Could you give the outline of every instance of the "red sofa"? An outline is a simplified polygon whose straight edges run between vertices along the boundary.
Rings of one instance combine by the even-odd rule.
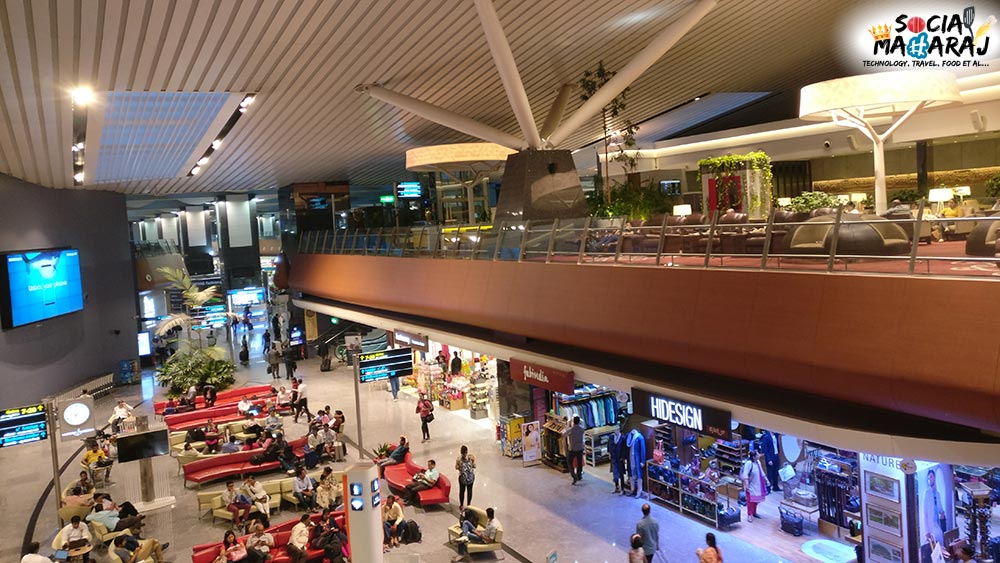
[[[204,426],[211,417],[216,424],[220,424],[242,420],[243,416],[238,412],[237,403],[210,408],[164,416],[164,420],[170,431],[184,431],[194,428]],[[258,399],[252,402],[258,406],[263,407],[265,399]],[[263,411],[258,414],[256,418],[263,418],[267,415]]]
[[[282,467],[278,461],[265,462],[259,465],[250,464],[250,457],[263,451],[256,449],[228,454],[221,454],[193,461],[183,466],[185,488],[188,481],[201,485],[205,482],[228,477],[267,472]],[[307,442],[307,436],[289,442],[296,456],[304,457],[304,448]]]
[[[425,471],[423,467],[416,465],[412,460],[411,455],[408,451],[402,463],[384,467],[384,477],[389,486],[396,491],[401,491],[409,484],[413,482],[413,475]],[[417,493],[421,506],[436,504],[442,504],[450,502],[451,482],[439,469],[439,476],[435,486]]]
[[[223,391],[217,393],[216,406],[239,402],[244,394],[249,397],[258,396],[258,398],[272,396],[271,385],[259,385],[255,386],[231,389]],[[154,413],[158,415],[162,415],[166,407],[167,401],[154,402]],[[199,395],[195,400],[195,409],[203,409],[205,405],[204,397]]]
[[[290,559],[284,548],[288,541],[292,527],[299,522],[299,518],[295,518],[266,529],[275,539],[275,549],[271,551],[272,557],[272,563],[288,563]],[[212,563],[219,552],[221,542],[197,545],[193,547],[192,563]],[[322,561],[323,552],[309,549],[308,554],[308,560]],[[332,512],[341,528],[344,524],[343,511]],[[311,516],[313,523],[319,522],[321,514],[315,514]],[[249,536],[245,535],[238,537],[245,543]]]

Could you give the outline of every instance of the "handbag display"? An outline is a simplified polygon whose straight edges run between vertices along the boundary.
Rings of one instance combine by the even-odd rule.
[[[662,465],[665,459],[665,455],[663,447],[663,439],[657,440],[656,444],[654,448],[652,458],[654,463]]]
[[[801,536],[803,533],[803,525],[804,519],[801,513],[779,506],[780,520],[780,528],[781,530],[794,536]]]

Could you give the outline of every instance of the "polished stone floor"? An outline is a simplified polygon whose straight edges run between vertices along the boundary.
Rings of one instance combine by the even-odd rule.
[[[453,468],[460,445],[466,444],[479,460],[473,505],[496,507],[498,519],[502,522],[509,559],[534,562],[545,561],[550,550],[558,552],[558,562],[614,562],[627,560],[626,543],[639,516],[643,500],[613,495],[606,466],[590,469],[581,484],[573,486],[568,476],[543,466],[523,467],[521,461],[501,456],[490,419],[471,421],[466,414],[438,408],[431,429],[432,439],[426,443],[415,442],[412,452],[418,464],[435,458],[454,484],[451,507],[406,508],[406,518],[415,518],[422,528],[423,543],[400,546],[385,561],[447,562],[455,552],[446,542],[446,528],[457,519],[457,477]],[[17,561],[30,516],[52,475],[48,443],[41,443],[0,450],[0,473],[4,478],[4,493],[0,498],[0,561]],[[190,545],[221,540],[225,527],[197,517],[194,489],[185,489],[172,458],[157,458],[156,475],[176,498],[175,509],[151,515],[147,535],[172,543],[166,554],[169,561],[190,561]],[[393,440],[401,433],[418,438],[420,427],[412,394],[402,393],[397,403],[383,387],[375,385],[361,388],[363,443],[369,448],[380,442]],[[298,374],[311,386],[310,407],[329,405],[346,413],[348,439],[358,443],[352,371],[344,366],[321,374],[316,360],[301,361]],[[660,521],[663,554],[668,561],[693,560],[709,526],[654,504],[653,515]],[[739,534],[716,533],[727,561],[812,561],[800,552],[794,557],[780,557],[739,538],[752,531],[745,524]],[[116,395],[130,401],[141,412],[152,414],[151,401],[163,395],[147,376],[142,385],[121,388]],[[110,491],[117,500],[127,500],[136,493],[136,462],[116,467]],[[42,508],[32,536],[43,544],[42,553],[50,553],[48,545],[56,531],[54,503],[50,495]],[[238,384],[271,382],[258,352],[249,368],[238,370]],[[77,475],[80,441],[59,444],[60,459],[69,465],[63,475]],[[106,397],[98,403],[98,419],[107,418],[115,400]],[[306,425],[292,423],[289,416],[285,422],[291,436],[302,435]],[[287,509],[271,522],[295,518],[298,513]],[[204,491],[223,489],[222,482],[205,484]],[[358,461],[358,449],[349,451],[348,462]],[[775,528],[777,519],[760,521],[759,525]],[[479,559],[492,560],[488,553]]]

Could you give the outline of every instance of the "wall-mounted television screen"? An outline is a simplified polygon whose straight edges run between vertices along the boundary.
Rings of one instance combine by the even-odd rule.
[[[28,251],[10,252],[0,254],[0,318],[3,328],[8,329],[83,310],[83,298],[79,252],[76,248]]]
[[[119,435],[117,442],[118,448],[118,461],[122,463],[169,454],[169,447],[168,430],[159,430],[135,434],[127,434]]]

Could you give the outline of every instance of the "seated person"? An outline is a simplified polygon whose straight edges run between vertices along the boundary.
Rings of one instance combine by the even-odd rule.
[[[322,454],[324,442],[323,437],[319,435],[318,427],[312,426],[307,437],[307,451],[311,451],[315,450]]]
[[[177,402],[172,398],[168,398],[168,399],[164,407],[163,415],[168,415],[176,413],[177,406]]]
[[[244,543],[236,537],[236,535],[231,529],[224,534],[224,539],[218,556],[215,561],[218,562],[245,562],[249,560],[248,553]]]
[[[405,436],[400,436],[399,443],[395,449],[385,459],[378,461],[380,468],[380,472],[384,478],[384,468],[387,466],[403,463],[406,455],[409,449]]]
[[[28,545],[20,563],[52,563],[52,560],[47,557],[42,556],[38,554],[40,547],[40,542],[34,541]]]
[[[151,556],[156,563],[163,563],[165,560],[163,556],[163,550],[170,546],[168,542],[161,545],[159,541],[155,539],[150,539],[136,540],[127,535],[121,535],[114,538],[113,550],[123,563],[140,563]],[[130,538],[134,543],[135,547],[128,545]]]
[[[386,498],[386,500],[382,510],[384,534],[383,540],[384,546],[384,552],[387,552],[389,547],[398,547],[400,539],[405,528],[405,520],[401,503],[395,502],[395,496],[390,494]]]
[[[281,418],[277,414],[275,410],[271,410],[266,418],[264,427],[265,431],[270,432],[275,432],[281,430],[283,426],[283,422]]]
[[[252,413],[247,413],[244,418],[243,424],[244,422],[243,432],[247,434],[252,434],[258,437],[266,430],[257,421]]]
[[[301,467],[297,470],[295,479],[293,481],[293,494],[305,510],[312,512],[318,512],[317,503],[316,492],[311,478],[308,476],[304,467]]]
[[[106,482],[110,477],[110,473],[113,462],[107,458],[107,456],[95,440],[90,446],[89,450],[83,454],[83,462],[90,470],[92,476],[98,469],[104,469]]]
[[[242,522],[248,520],[252,506],[252,500],[241,491],[236,489],[233,480],[228,480],[225,484],[225,489],[221,494],[222,503],[233,516],[234,522],[234,527],[239,528]]]
[[[335,446],[337,439],[337,435],[327,426],[322,426],[319,431],[319,435],[323,441],[326,453],[336,457]]]
[[[253,404],[247,397],[246,395],[242,395],[241,399],[237,404],[237,409],[240,414],[248,414]]]
[[[424,490],[430,489],[436,485],[439,475],[435,460],[428,460],[427,464],[428,466],[427,470],[415,474],[411,483],[406,486],[401,496],[405,496],[404,503],[409,505],[414,503],[419,499],[418,492]]]
[[[183,457],[197,457],[201,455],[201,452],[197,449],[193,447],[191,443],[186,441],[181,452],[179,452],[178,456]]]
[[[269,501],[269,497],[261,483],[257,482],[254,476],[250,475],[245,480],[243,486],[243,491],[246,496],[249,497],[254,505],[263,517],[263,522],[266,528],[269,526],[269,518],[270,512]]]
[[[61,531],[61,537],[63,544],[63,549],[74,549],[90,545],[92,538],[89,527],[83,523],[78,515],[74,515],[71,520],[70,524],[66,525]]]
[[[307,559],[307,551],[312,525],[309,514],[303,514],[297,524],[292,528],[286,548],[287,553],[291,556],[292,563],[305,563]]]
[[[287,442],[282,434],[278,434],[274,441],[270,447],[270,453],[265,452],[265,459],[268,459],[271,454],[279,462],[289,475],[294,475],[295,465],[297,458],[294,453],[293,449]]]
[[[103,509],[103,506],[95,506],[95,511],[86,516],[86,520],[92,522],[98,522],[102,524],[110,531],[122,531],[130,529],[137,530],[143,526],[143,521],[146,515],[131,515],[126,517],[122,517],[119,511]]]
[[[229,441],[223,444],[221,448],[221,453],[234,453],[240,451],[241,445],[238,440],[235,436],[230,436]]]
[[[337,487],[333,475],[332,467],[326,466],[320,476],[319,483],[316,488],[316,501],[318,506],[326,511],[327,510],[333,508],[337,499],[338,495]]]
[[[314,532],[310,545],[312,549],[324,551],[324,558],[331,563],[343,563],[345,554],[350,555],[347,546],[348,540],[347,536],[337,523],[335,518],[331,515],[329,509],[324,509]]]
[[[72,488],[71,493],[64,497],[62,501],[63,506],[93,506],[95,502],[93,496],[85,492],[78,486]]]
[[[133,415],[132,414],[132,407],[123,400],[119,400],[114,408],[111,416],[108,422],[111,424],[113,433],[118,433],[121,429],[121,422]]]
[[[911,215],[910,205],[904,204],[900,199],[892,199],[891,207],[881,214],[882,217],[886,217],[892,215]]]
[[[276,400],[279,407],[286,408],[291,408],[292,400],[292,393],[283,386],[281,386],[277,394]]]
[[[245,441],[239,451],[249,451],[255,449],[259,447],[257,440],[253,437],[248,437]]]
[[[342,428],[345,422],[345,416],[341,410],[336,410],[332,418],[330,425],[331,430],[339,435],[343,432]]]
[[[75,487],[79,487],[86,493],[92,492],[95,488],[94,482],[90,479],[90,475],[88,471],[82,470],[79,475],[79,479],[74,485]]]
[[[220,449],[219,445],[220,439],[220,435],[218,426],[214,422],[212,418],[209,418],[204,428],[203,428],[205,436],[206,453],[218,453]]]
[[[495,518],[495,513],[494,508],[490,507],[486,509],[488,521],[482,532],[478,532],[475,525],[471,522],[467,520],[462,523],[462,533],[457,539],[459,556],[452,559],[452,563],[456,563],[459,561],[471,561],[466,544],[470,542],[481,544],[493,543],[500,528],[500,524]]]
[[[314,422],[322,424],[329,424],[331,420],[330,415],[330,407],[328,406],[323,409],[318,410],[314,418]]]
[[[956,200],[952,199],[947,202],[946,206],[941,209],[938,215],[941,218],[958,218],[963,216],[962,210],[958,205]],[[932,234],[938,238],[939,242],[944,242],[945,235],[950,231],[954,231],[956,227],[956,222],[946,222],[942,221],[937,224],[932,231]]]
[[[253,533],[247,538],[246,543],[250,563],[264,563],[272,558],[270,552],[275,546],[275,542],[273,536],[265,531],[265,526],[258,521],[254,526]]]

